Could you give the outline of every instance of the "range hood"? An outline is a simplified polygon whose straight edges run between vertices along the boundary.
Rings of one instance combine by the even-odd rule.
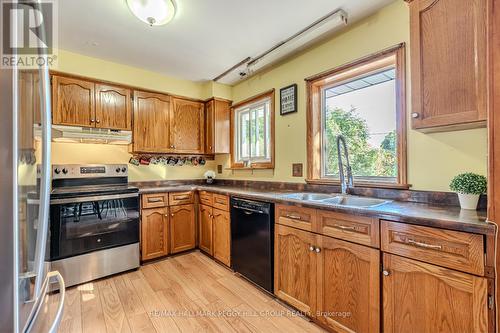
[[[106,129],[92,128],[70,126],[52,125],[52,141],[55,142],[83,143],[104,144],[127,145],[131,143],[132,139],[132,131],[119,131]],[[35,139],[40,140],[41,136],[41,129],[39,126],[35,126]]]

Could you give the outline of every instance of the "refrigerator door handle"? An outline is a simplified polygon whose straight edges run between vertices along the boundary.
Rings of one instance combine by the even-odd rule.
[[[34,263],[35,282],[34,295],[35,300],[41,293],[41,287],[43,280],[47,238],[49,226],[50,189],[51,169],[50,165],[51,147],[51,107],[50,84],[49,72],[48,67],[43,67],[39,69],[41,85],[40,104],[43,110],[41,119],[42,125],[42,155],[41,172],[40,195],[40,199],[38,219],[38,225]]]
[[[58,282],[60,295],[59,300],[59,304],[53,321],[47,333],[56,333],[62,318],[63,314],[65,298],[65,283],[63,278],[59,271],[53,271],[48,273],[45,280],[41,287],[41,291],[42,293],[35,303],[35,310],[32,315],[27,324],[26,328],[23,332],[31,332],[31,331],[42,308],[44,303],[43,301],[49,289],[49,286],[53,279]]]

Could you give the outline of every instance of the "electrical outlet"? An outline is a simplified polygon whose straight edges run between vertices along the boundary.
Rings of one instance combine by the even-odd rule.
[[[217,165],[217,173],[222,174],[222,165]]]

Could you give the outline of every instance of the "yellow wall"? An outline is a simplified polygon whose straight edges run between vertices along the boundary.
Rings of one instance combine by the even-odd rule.
[[[145,70],[82,55],[59,49],[58,56],[58,71],[90,77],[134,86],[149,89],[166,92],[193,98],[204,99],[214,96],[231,99],[231,87],[211,82],[200,83],[169,77]],[[104,164],[109,163],[128,163],[131,156],[127,151],[127,147],[114,145],[57,143],[52,143],[52,164],[71,163],[75,164],[96,163]],[[137,166],[129,165],[129,177],[131,181],[146,180],[183,179],[202,178],[205,171],[209,169],[215,169],[214,161],[210,161],[204,166],[184,166],[180,167],[174,166]]]
[[[291,176],[291,163],[304,163],[304,172],[306,168],[306,95],[304,78],[321,72],[403,42],[407,42],[407,52],[409,56],[409,12],[407,4],[402,1],[397,1],[368,18],[352,26],[346,31],[274,68],[234,86],[232,92],[233,100],[237,102],[270,89],[276,89],[275,131],[276,167],[274,171],[269,170],[255,171],[253,175],[250,171],[225,171],[223,176],[229,178],[271,180],[303,182],[303,178],[295,178]],[[436,134],[425,134],[408,129],[408,182],[413,185],[413,189],[447,191],[451,178],[459,172],[469,171],[486,174],[487,160],[487,144],[486,129],[482,129]],[[298,83],[298,112],[283,117],[279,115],[279,89],[293,83]],[[229,155],[217,157],[217,164],[229,165]],[[408,82],[407,92],[408,112],[410,114],[410,87]]]

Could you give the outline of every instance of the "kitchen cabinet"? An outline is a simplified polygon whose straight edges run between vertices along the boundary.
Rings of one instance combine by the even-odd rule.
[[[205,107],[205,154],[230,154],[230,109],[231,103],[230,101],[214,98],[206,102]]]
[[[134,111],[133,150],[136,152],[166,153],[171,151],[169,130],[170,128],[170,115],[171,97],[167,95],[138,91],[134,91]]]
[[[380,251],[366,246],[359,245],[329,237],[317,235],[316,245],[320,252],[317,255],[317,307],[320,321],[334,331],[349,332],[379,332],[380,322]]]
[[[383,254],[383,307],[383,332],[419,332],[423,333],[446,332],[488,332],[487,282],[485,278],[459,272],[391,254]]]
[[[274,253],[275,259],[274,286],[274,290],[277,297],[310,316],[315,316],[316,306],[317,284],[317,276],[316,269],[318,258],[314,245],[316,242],[316,238],[315,234],[278,224],[275,224],[275,238]]]
[[[204,107],[203,103],[177,98],[173,98],[173,103],[170,114],[170,148],[177,153],[202,154],[204,153]]]
[[[195,233],[195,210],[193,204],[185,204],[187,205],[170,206],[170,219],[169,223],[170,229],[170,253],[174,254],[180,252],[195,248],[196,244]]]
[[[488,17],[489,0],[406,0],[410,7],[411,63],[412,128],[430,131],[454,130],[486,126],[488,90],[487,69],[488,64],[487,33],[489,24]]]
[[[53,102],[52,121],[54,125],[67,125],[72,126],[95,127],[95,101],[94,97],[95,87],[94,83],[89,81],[68,77],[52,75],[52,98]]]
[[[228,211],[220,210],[222,209],[213,208],[213,251],[213,256],[218,260],[223,263],[227,266],[230,266],[231,240],[231,235],[230,216]]]
[[[168,243],[169,238],[168,217],[168,207],[162,207],[160,208],[142,209],[141,214],[141,258],[143,261],[167,255],[169,250]]]
[[[52,123],[55,125],[78,126],[118,130],[132,130],[132,118],[131,91],[127,88],[105,84],[88,80],[57,75],[52,75],[52,82],[53,114]]]
[[[125,88],[103,84],[95,84],[95,91],[96,104],[95,111],[95,117],[96,127],[101,128],[106,128],[118,130],[132,130],[132,114],[131,91]]]
[[[203,251],[210,255],[213,255],[213,237],[212,239],[213,222],[212,218],[213,208],[205,205],[199,205],[199,248]]]

